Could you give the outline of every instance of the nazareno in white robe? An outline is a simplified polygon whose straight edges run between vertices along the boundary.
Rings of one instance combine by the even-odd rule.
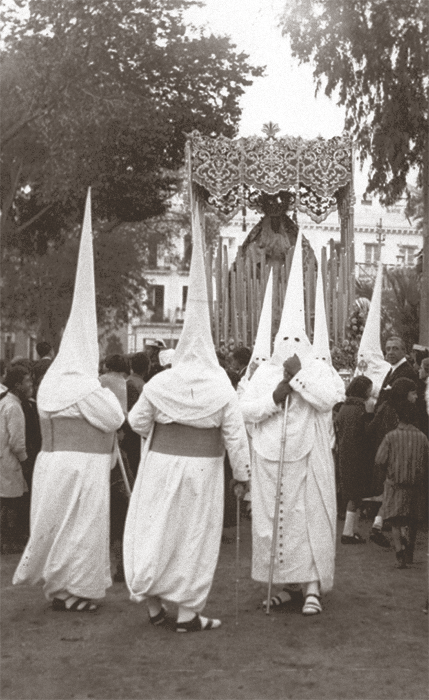
[[[273,583],[301,583],[319,580],[322,592],[329,591],[333,585],[335,560],[336,506],[335,472],[327,416],[338,400],[338,389],[329,379],[329,371],[322,361],[313,360],[291,380],[290,385],[293,390],[289,400],[286,435],[285,460],[282,475],[279,518],[273,577]],[[265,363],[255,373],[240,401],[244,421],[254,423],[252,434],[253,458],[252,473],[252,579],[262,582],[268,581],[283,417],[284,411],[273,402],[272,394],[282,376],[282,370]]]
[[[45,597],[51,601],[57,593],[64,591],[76,596],[97,599],[104,597],[106,589],[111,585],[109,547],[110,472],[113,454],[101,454],[72,451],[43,451],[43,447],[37,458],[34,471],[31,507],[31,531],[30,538],[14,576],[13,584],[36,584],[43,581]],[[103,433],[114,433],[123,422],[123,412],[117,399],[110,390],[101,387],[66,409],[51,413],[39,410],[41,420],[49,418],[68,418],[83,419]]]
[[[147,437],[129,507],[124,536],[124,569],[131,600],[138,603],[148,597],[157,596],[164,600],[186,607],[198,613],[204,608],[212,583],[220,549],[223,520],[224,457],[196,457],[161,454],[150,450],[150,439],[154,423],[171,423],[172,419],[150,402],[145,393],[146,386],[129,415],[129,421],[133,430],[143,436]],[[186,420],[186,410],[179,423],[198,428],[220,427],[224,444],[228,452],[234,476],[239,481],[247,481],[249,459],[247,438],[236,396],[232,393],[232,398],[220,409],[208,416]]]

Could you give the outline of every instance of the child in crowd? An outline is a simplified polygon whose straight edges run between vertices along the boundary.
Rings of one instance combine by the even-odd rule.
[[[396,552],[396,566],[401,569],[406,568],[408,564],[412,564],[418,521],[425,517],[427,492],[428,450],[429,445],[427,437],[411,423],[413,415],[413,396],[395,406],[399,420],[398,426],[386,435],[377,452],[376,459],[376,469],[382,470],[385,475],[383,498],[384,519],[390,522],[392,527],[392,536]],[[416,387],[412,392],[417,397]]]
[[[346,399],[340,409],[335,421],[339,478],[343,502],[347,504],[344,528],[341,540],[341,544],[363,544],[366,540],[356,531],[357,523],[357,512],[361,505],[361,499],[369,494],[370,486],[370,460],[371,456],[366,435],[366,426],[373,416],[366,411],[366,403],[370,396],[372,388],[372,382],[367,376],[358,376],[352,380],[346,391]]]

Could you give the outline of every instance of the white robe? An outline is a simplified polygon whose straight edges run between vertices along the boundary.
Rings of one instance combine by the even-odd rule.
[[[291,380],[290,385],[294,390],[289,399],[286,434],[285,460],[283,468],[273,583],[303,583],[311,581],[320,581],[322,593],[330,590],[333,584],[335,557],[336,511],[335,471],[330,442],[328,413],[339,399],[338,388],[328,381],[329,374],[322,362],[312,361]],[[272,395],[282,374],[273,381],[273,368],[265,364],[257,370],[240,402],[245,422],[254,422],[253,439],[254,460],[252,466],[252,579],[263,582],[268,580],[283,418],[284,411],[273,402]]]
[[[76,596],[95,599],[104,598],[106,589],[111,585],[109,547],[110,470],[112,466],[112,455],[64,451],[44,452],[43,447],[36,460],[33,478],[31,509],[31,531],[30,538],[14,576],[13,584],[36,584],[43,580],[45,597],[51,601],[57,593],[65,591]],[[119,403],[110,390],[100,388],[70,407],[54,413],[39,410],[41,419],[59,417],[84,418],[93,426],[105,433],[115,432],[123,422],[123,413]]]
[[[223,456],[211,458],[167,455],[149,451],[150,439],[147,439],[129,506],[124,536],[124,565],[126,581],[133,601],[139,602],[148,597],[156,596],[198,612],[203,609],[210,591],[219,553],[223,520],[223,491],[224,485]],[[225,406],[209,416],[187,420],[184,416],[181,423],[199,428],[221,427],[221,433],[228,452],[234,476],[238,480],[247,481],[249,459],[246,435],[237,400],[234,396]],[[143,392],[129,415],[129,421],[133,430],[144,437],[149,436],[155,421],[159,423],[172,423],[171,418],[153,405]]]

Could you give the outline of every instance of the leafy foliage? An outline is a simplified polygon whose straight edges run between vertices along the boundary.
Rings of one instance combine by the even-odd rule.
[[[187,226],[186,215],[173,212],[168,203],[181,186],[186,133],[195,128],[207,134],[235,135],[240,114],[239,99],[245,88],[263,70],[249,65],[246,54],[238,53],[227,37],[203,35],[185,24],[184,12],[195,0],[39,0],[26,0],[19,5],[29,11],[18,14],[4,9],[0,83],[2,128],[0,193],[2,210],[3,278],[2,314],[7,319],[19,319],[23,326],[41,323],[40,334],[56,344],[70,308],[77,251],[78,234],[88,185],[92,190],[98,319],[113,326],[140,312],[139,301],[145,283],[143,272],[155,245],[168,247],[180,229]]]
[[[111,0],[28,0],[29,13],[25,19],[9,16],[1,54],[2,150],[1,196],[6,245],[14,244],[22,250],[44,251],[48,241],[70,222],[79,222],[87,187],[92,184],[95,218],[112,222],[140,221],[163,213],[166,201],[176,189],[176,172],[184,158],[185,133],[195,128],[205,133],[234,136],[240,113],[239,98],[253,76],[261,75],[261,69],[248,65],[246,54],[237,53],[227,37],[203,36],[185,25],[182,12],[194,2],[187,0],[128,0],[126,4]]]
[[[429,297],[428,179],[429,157],[428,122],[429,86],[429,55],[428,51],[429,19],[426,0],[410,0],[406,3],[401,0],[287,0],[281,23],[284,34],[289,36],[293,54],[303,62],[313,62],[317,91],[324,85],[327,96],[338,94],[338,102],[346,108],[346,128],[354,135],[362,161],[369,157],[371,164],[367,191],[379,193],[382,202],[388,205],[398,200],[407,189],[407,177],[414,169],[418,171],[417,185],[423,190],[422,220],[423,244],[420,319],[420,344],[429,344]],[[409,209],[417,210],[417,203],[411,194]]]
[[[313,62],[317,91],[325,84],[325,93],[329,96],[338,93],[338,102],[346,108],[346,129],[352,131],[363,159],[370,155],[371,166],[368,190],[380,193],[386,205],[395,202],[406,189],[406,177],[412,168],[417,167],[422,172],[425,145],[428,127],[428,88],[429,82],[428,17],[426,0],[347,0],[288,0],[280,22],[284,34],[290,37],[292,52],[302,62]]]

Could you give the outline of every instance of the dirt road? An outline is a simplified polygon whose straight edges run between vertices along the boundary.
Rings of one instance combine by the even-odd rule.
[[[403,571],[394,569],[394,552],[379,549],[376,545],[346,546],[338,544],[335,588],[324,600],[324,613],[313,618],[304,618],[299,611],[264,614],[260,606],[266,588],[250,580],[250,523],[244,520],[242,528],[240,580],[239,625],[235,624],[235,544],[222,545],[218,568],[206,613],[223,618],[222,628],[212,632],[183,636],[148,625],[145,606],[129,603],[125,584],[114,584],[98,614],[92,615],[53,612],[44,599],[40,588],[14,588],[10,583],[19,555],[2,556],[2,700],[128,699],[153,700],[180,698],[224,700],[323,700],[422,700],[427,698],[427,616],[422,611],[426,599],[427,533],[419,533],[414,567]],[[363,530],[366,535],[370,524],[363,523]]]

